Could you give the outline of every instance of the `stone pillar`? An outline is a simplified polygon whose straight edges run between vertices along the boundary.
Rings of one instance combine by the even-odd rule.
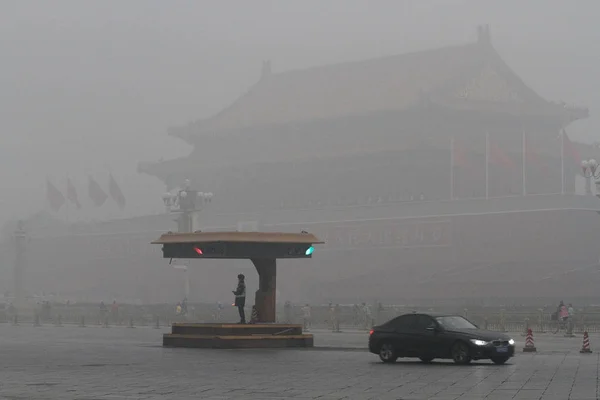
[[[259,288],[256,292],[255,297],[255,305],[258,312],[258,322],[271,323],[276,322],[276,259],[261,258],[257,259],[253,258],[252,261],[259,275]]]

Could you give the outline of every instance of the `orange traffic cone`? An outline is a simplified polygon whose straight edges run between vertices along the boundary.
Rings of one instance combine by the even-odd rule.
[[[580,353],[592,353],[592,351],[590,348],[589,336],[587,331],[585,331],[583,337],[583,345],[580,351]]]
[[[525,345],[523,349],[523,352],[537,352],[534,342],[532,330],[530,327],[527,331],[526,341]]]

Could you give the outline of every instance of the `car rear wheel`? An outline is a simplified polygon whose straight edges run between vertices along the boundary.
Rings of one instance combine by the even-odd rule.
[[[379,352],[379,356],[382,362],[387,363],[392,363],[396,362],[397,358],[398,358],[397,353],[392,343],[390,342],[383,342],[380,347]]]
[[[494,362],[494,363],[498,365],[502,365],[506,363],[508,361],[509,357],[494,357],[490,359]]]
[[[457,364],[462,365],[466,365],[471,362],[471,358],[468,346],[463,342],[456,342],[452,347],[451,352],[453,361]]]
[[[424,363],[431,363],[434,358],[432,357],[419,357],[420,360]]]

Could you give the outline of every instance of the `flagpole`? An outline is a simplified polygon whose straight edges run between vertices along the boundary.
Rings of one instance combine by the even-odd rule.
[[[69,223],[69,201],[71,201],[67,198],[65,202],[65,221],[68,225]],[[69,178],[67,173],[66,178],[67,196],[68,198],[68,192]]]
[[[485,163],[486,161],[485,170],[485,198],[488,199],[489,197],[489,132],[486,132],[485,153]]]
[[[69,224],[69,205],[67,200],[65,203],[65,223]]]
[[[49,177],[50,176],[46,175],[46,193],[44,205],[44,211],[51,216],[52,210],[53,212],[49,197]]]
[[[565,177],[564,158],[564,150],[565,132],[564,127],[561,134],[561,194],[565,195]]]
[[[451,157],[450,164],[451,162],[450,177],[450,199],[454,201],[454,187],[455,175],[454,177],[455,157],[454,153],[455,151],[455,142],[454,137],[451,137]]]
[[[522,169],[522,182],[523,186],[522,188],[523,196],[527,196],[526,183],[526,161],[527,143],[525,134],[525,130],[523,130],[522,133],[522,164],[523,162]]]

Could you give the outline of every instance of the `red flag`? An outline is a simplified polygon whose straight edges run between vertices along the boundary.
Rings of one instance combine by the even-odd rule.
[[[499,165],[511,169],[516,169],[516,166],[513,160],[497,146],[494,142],[490,141],[489,146],[489,162],[493,164]]]
[[[563,141],[564,150],[565,154],[569,156],[573,162],[574,162],[578,165],[580,164],[582,159],[578,150],[573,144],[570,140],[565,130],[563,129],[562,139]]]
[[[546,175],[549,175],[550,167],[549,163],[542,160],[538,157],[537,153],[533,150],[534,148],[530,143],[526,135],[524,137],[525,154],[525,158],[528,165],[536,165],[538,169]]]
[[[452,152],[453,150],[453,166],[459,166],[464,167],[469,165],[469,163],[465,149],[462,142],[454,137],[452,144],[453,146]]]
[[[63,194],[47,179],[46,190],[47,188],[47,194],[46,192],[48,202],[52,210],[56,212],[65,204],[65,198]]]
[[[68,178],[67,183],[67,199],[79,209],[81,208],[81,205],[78,199],[78,195],[75,187],[72,182],[70,178]]]
[[[90,198],[93,202],[96,207],[100,207],[104,204],[108,197],[107,195],[97,182],[90,176],[89,177],[88,193]]]
[[[530,144],[529,140],[528,140],[526,134],[524,137],[524,143],[525,149],[524,151],[526,156],[525,159],[526,159],[528,163],[532,162],[535,164],[539,163],[539,160],[536,153],[533,151],[533,147]]]
[[[125,207],[126,201],[125,197],[117,183],[112,175],[113,174],[110,174],[109,181],[109,191],[110,195],[112,198],[118,205],[121,209]]]

